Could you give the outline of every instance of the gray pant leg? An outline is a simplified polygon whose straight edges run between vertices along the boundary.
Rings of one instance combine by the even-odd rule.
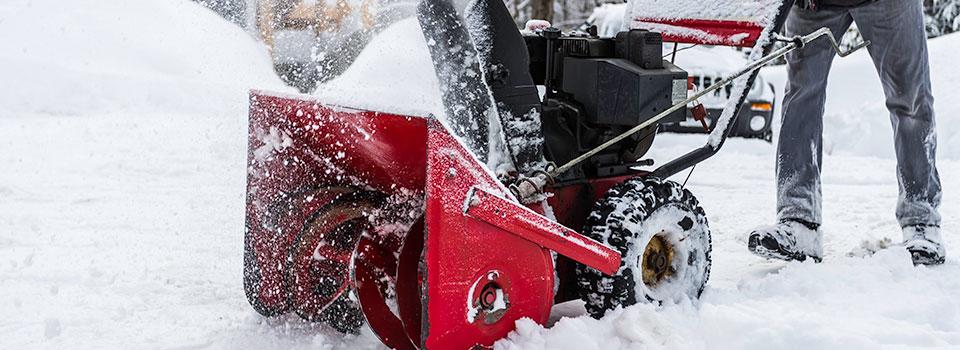
[[[821,223],[821,191],[820,176],[822,153],[822,123],[826,93],[827,78],[835,52],[826,40],[817,40],[787,55],[788,71],[788,83],[783,104],[783,115],[779,138],[776,171],[778,188],[777,197],[778,215],[780,219],[797,219],[817,224]],[[793,8],[786,21],[786,32],[788,36],[808,34],[823,27],[827,27],[841,36],[851,24],[852,18],[847,10],[822,9],[816,12]]]
[[[941,218],[937,210],[941,197],[941,186],[935,163],[935,155],[937,143],[926,39],[920,0],[881,0],[850,11],[864,38],[872,42],[868,49],[881,79],[894,132],[896,154],[898,162],[899,197],[896,212],[900,226],[921,224],[940,225]]]

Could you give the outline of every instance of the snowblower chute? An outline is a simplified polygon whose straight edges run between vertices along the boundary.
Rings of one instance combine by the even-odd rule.
[[[607,310],[636,303],[699,297],[710,271],[710,233],[703,210],[688,189],[666,178],[714,154],[730,130],[719,130],[720,139],[656,169],[646,170],[653,163],[642,158],[650,147],[660,120],[682,117],[697,93],[687,91],[686,72],[661,58],[663,39],[734,45],[754,44],[759,60],[722,84],[742,76],[735,88],[747,91],[760,65],[814,37],[801,38],[772,53],[770,39],[781,26],[790,1],[768,0],[633,1],[637,22],[654,23],[661,32],[633,28],[612,39],[581,33],[567,35],[552,27],[522,35],[516,28],[501,0],[472,0],[464,17],[450,0],[421,0],[418,19],[438,77],[445,114],[408,115],[335,106],[307,96],[285,96],[256,91],[251,93],[244,272],[244,285],[250,303],[261,315],[272,316],[293,312],[308,320],[324,322],[341,332],[356,332],[365,323],[392,349],[459,349],[488,346],[514,329],[515,320],[526,317],[543,323],[555,303],[582,298],[590,315],[600,318]],[[680,9],[711,2],[724,3],[719,18],[677,17]],[[729,3],[744,5],[756,12],[753,17]]]

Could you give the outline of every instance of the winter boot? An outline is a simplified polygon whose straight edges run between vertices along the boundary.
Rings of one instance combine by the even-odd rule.
[[[906,249],[910,252],[914,265],[938,265],[944,263],[945,259],[945,249],[942,243],[939,226],[919,224],[910,226],[903,227],[904,245]]]
[[[817,224],[787,219],[773,226],[767,226],[756,228],[749,234],[748,247],[750,251],[761,257],[785,260],[805,261],[808,257],[817,262],[822,261],[822,250],[821,233]]]

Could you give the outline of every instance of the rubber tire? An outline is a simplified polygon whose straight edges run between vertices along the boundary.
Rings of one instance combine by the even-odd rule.
[[[590,315],[599,319],[609,310],[632,305],[642,301],[659,303],[682,298],[699,298],[709,278],[711,262],[711,237],[705,213],[692,193],[675,182],[658,180],[656,178],[633,178],[613,187],[595,206],[585,225],[584,234],[617,250],[623,257],[619,271],[611,277],[582,264],[577,264],[575,271],[580,294]],[[645,286],[640,275],[640,261],[647,244],[652,237],[666,228],[679,232],[672,234],[687,237],[674,244],[682,255],[673,261],[688,260],[686,265],[673,265],[683,278],[671,277],[667,290],[652,289]],[[675,226],[661,223],[677,222]]]

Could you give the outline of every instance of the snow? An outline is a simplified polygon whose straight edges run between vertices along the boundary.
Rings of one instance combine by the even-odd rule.
[[[0,322],[0,349],[58,348],[369,349],[381,347],[367,328],[358,336],[341,336],[322,325],[302,323],[294,316],[268,320],[256,314],[246,302],[241,284],[246,162],[246,89],[288,90],[272,75],[266,50],[241,30],[186,0],[10,1],[0,7],[0,165]],[[567,315],[549,329],[521,320],[517,331],[496,345],[502,349],[735,348],[903,348],[960,346],[960,234],[960,199],[949,189],[960,188],[960,123],[951,113],[960,97],[956,91],[960,78],[953,61],[960,51],[960,35],[950,35],[930,41],[940,140],[940,172],[947,192],[942,209],[948,260],[940,267],[913,267],[907,254],[896,246],[870,255],[862,251],[902,237],[893,214],[897,193],[889,125],[875,73],[863,53],[834,64],[825,127],[829,146],[824,161],[825,260],[822,264],[771,262],[754,257],[744,248],[747,230],[774,221],[774,146],[755,140],[731,139],[716,157],[698,166],[687,185],[706,209],[714,241],[712,275],[701,301],[659,305],[639,305],[613,312],[600,321],[588,318],[572,304],[557,308]],[[702,145],[704,136],[659,135],[652,156],[661,161]],[[406,50],[385,58],[401,60]],[[386,71],[385,79],[407,71]]]
[[[340,76],[320,86],[314,94],[325,102],[351,107],[413,115],[443,115],[444,109],[439,93],[439,83],[436,77],[427,46],[416,18],[406,18],[390,26],[373,38],[350,67]]]
[[[959,307],[947,292],[931,298],[930,291],[944,291],[960,287],[954,278],[943,278],[957,272],[956,264],[935,269],[912,267],[906,251],[886,249],[869,258],[837,258],[822,264],[747,263],[737,284],[726,288],[710,287],[698,303],[683,302],[657,307],[649,303],[611,312],[600,321],[585,317],[560,319],[550,330],[526,321],[518,322],[518,331],[496,345],[498,349],[699,349],[706,348],[729,349],[803,349],[816,348],[874,349],[884,346],[907,348],[924,346],[955,347],[958,343]],[[717,260],[729,260],[730,255],[716,254]],[[714,281],[724,277],[715,275]]]
[[[39,111],[50,114],[68,115],[124,109],[134,111],[146,106],[159,107],[170,110],[210,113],[220,108],[225,100],[241,102],[246,99],[245,89],[255,82],[270,82],[270,86],[276,87],[281,85],[268,65],[270,59],[265,48],[255,42],[246,32],[199,5],[186,1],[99,1],[9,0],[0,5],[0,44],[0,74],[5,88],[0,97],[0,117],[22,112]]]
[[[458,126],[446,118],[446,113],[440,93],[440,84],[435,73],[428,47],[417,18],[404,18],[391,25],[372,39],[355,61],[342,75],[320,86],[313,94],[325,103],[356,108],[419,116],[434,115],[450,129]],[[490,137],[487,141],[486,157],[488,166],[496,172],[512,171],[511,159],[506,156],[505,141],[500,135],[499,116],[496,110],[490,109],[486,112],[490,121]],[[481,150],[470,150],[477,153]]]
[[[586,21],[597,26],[597,32],[598,36],[608,38],[615,37],[617,33],[626,29],[624,22],[625,12],[627,5],[626,3],[607,3],[595,8]]]

